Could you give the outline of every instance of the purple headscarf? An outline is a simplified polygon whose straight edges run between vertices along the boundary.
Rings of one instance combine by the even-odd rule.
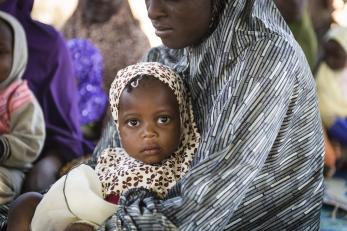
[[[7,0],[0,5],[0,9],[11,14],[19,20],[25,30],[28,42],[29,56],[27,68],[23,76],[23,78],[28,80],[29,86],[37,98],[43,110],[45,119],[47,137],[45,143],[44,151],[51,149],[59,149],[65,160],[69,160],[87,153],[91,152],[92,148],[90,144],[83,140],[79,122],[78,99],[77,89],[71,60],[64,40],[60,34],[52,27],[39,22],[32,19],[30,15],[32,10],[34,0]]]

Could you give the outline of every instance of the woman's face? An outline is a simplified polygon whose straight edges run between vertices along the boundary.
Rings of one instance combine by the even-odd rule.
[[[12,32],[8,25],[0,19],[0,83],[7,79],[10,73],[12,65],[13,53],[13,48],[12,44],[13,38]]]
[[[95,23],[102,23],[108,21],[111,17],[113,15],[117,12],[123,0],[85,0],[83,14],[84,17],[87,21]]]
[[[330,68],[334,70],[339,70],[345,67],[346,67],[347,61],[347,55],[346,53],[340,44],[333,40],[329,40],[325,45],[324,47],[325,53],[325,61]]]
[[[170,48],[177,49],[199,44],[204,37],[208,32],[211,17],[212,7],[212,0],[145,0],[148,12],[148,16],[151,20],[155,30],[156,35],[161,38],[163,44]]]
[[[174,94],[167,85],[156,79],[139,80],[139,85],[129,92],[125,89],[121,95],[119,106],[119,114],[118,123],[122,146],[130,156],[147,164],[156,164],[166,159],[176,151],[179,145],[181,133],[180,130],[180,116],[178,103]]]

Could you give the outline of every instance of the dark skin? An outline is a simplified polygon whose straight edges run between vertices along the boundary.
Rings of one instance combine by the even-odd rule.
[[[124,0],[84,0],[82,3],[84,20],[91,23],[103,23],[109,20],[113,15],[117,13],[123,1]]]
[[[181,0],[173,1],[151,0],[145,0],[148,13],[148,17],[150,18],[155,30],[156,35],[161,38],[163,44],[170,48],[177,49],[199,44],[208,32],[211,18],[212,6],[212,0],[191,0],[187,1]]]
[[[128,92],[124,90],[120,98],[118,123],[122,146],[130,156],[147,164],[156,164],[166,159],[176,151],[179,145],[181,132],[180,129],[180,116],[178,103],[174,94],[170,88],[159,80],[153,78],[149,78],[138,81],[140,85]]]
[[[325,61],[330,68],[334,70],[339,70],[343,69],[346,65],[347,61],[347,54],[339,43],[334,40],[330,40],[326,42],[324,46],[324,54],[325,52],[324,59]]]
[[[0,83],[7,79],[10,73],[12,67],[13,51],[13,47],[12,42],[13,44],[13,38],[12,31],[8,24],[6,23],[2,20],[0,20]]]
[[[29,227],[36,208],[42,198],[42,195],[38,193],[34,192],[30,192],[30,193],[23,194],[16,199],[11,205],[9,212],[8,217],[7,231],[19,231],[17,230],[26,231],[30,231]]]
[[[307,0],[274,0],[275,3],[281,13],[283,17],[287,23],[291,23],[299,21],[303,16],[304,10],[306,6],[307,2]]]
[[[42,194],[34,192],[29,192],[23,194],[16,199],[11,205],[9,212],[8,218],[7,231],[30,231],[30,227],[31,221],[34,215],[36,208],[40,202],[43,196]],[[95,229],[88,224],[76,223],[77,224],[72,224],[63,231],[92,231]]]

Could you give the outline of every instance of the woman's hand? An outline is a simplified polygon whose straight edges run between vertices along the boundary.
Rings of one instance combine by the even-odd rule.
[[[81,223],[74,223],[70,225],[63,231],[94,231],[94,228],[91,226],[87,224]]]

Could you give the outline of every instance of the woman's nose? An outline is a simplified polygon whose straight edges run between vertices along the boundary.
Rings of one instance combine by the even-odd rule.
[[[146,3],[147,10],[148,14],[148,16],[151,20],[155,20],[165,15],[165,8],[162,0],[147,0]]]

